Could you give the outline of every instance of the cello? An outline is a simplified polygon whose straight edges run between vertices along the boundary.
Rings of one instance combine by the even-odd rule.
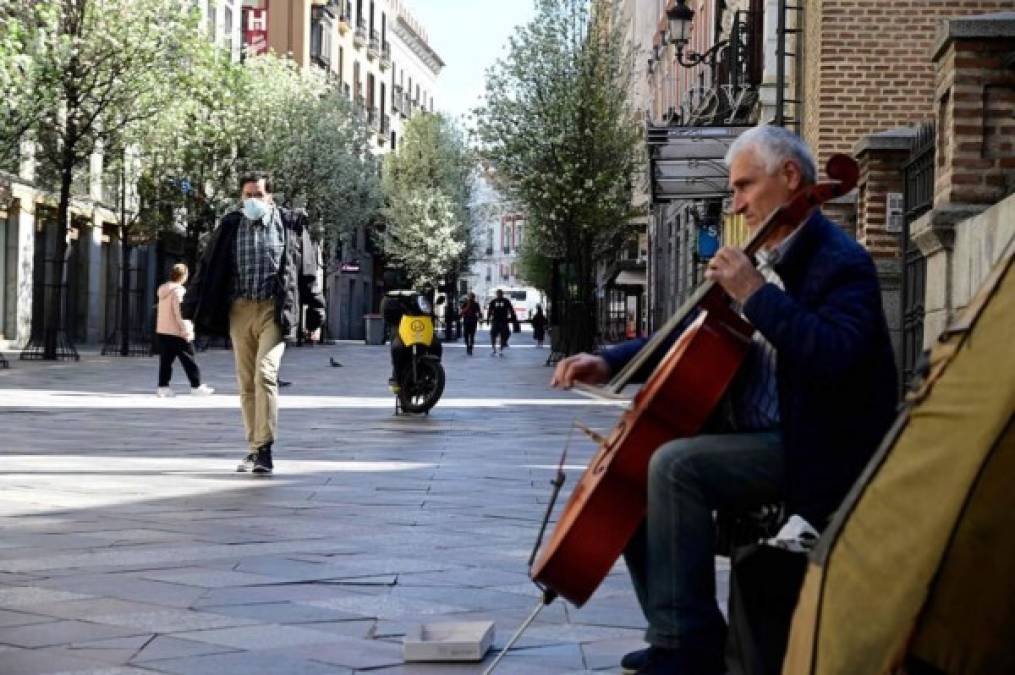
[[[580,608],[604,579],[645,517],[648,464],[656,448],[671,440],[700,434],[748,353],[754,329],[731,305],[731,300],[717,283],[705,280],[667,323],[646,343],[636,356],[603,387],[575,386],[585,392],[599,397],[620,398],[620,393],[648,363],[660,361],[609,434],[599,441],[599,446],[570,497],[547,542],[530,568],[530,578],[543,592],[545,605],[560,595]],[[772,235],[789,233],[802,224],[816,207],[855,188],[859,167],[851,157],[839,154],[831,156],[825,168],[830,180],[806,186],[766,218],[743,248],[751,259]],[[682,332],[684,324],[697,313],[694,321]]]

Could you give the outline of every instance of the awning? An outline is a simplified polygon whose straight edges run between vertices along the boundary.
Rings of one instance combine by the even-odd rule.
[[[646,273],[642,270],[624,270],[619,272],[613,283],[614,286],[646,286]]]
[[[723,161],[732,142],[743,132],[751,127],[650,127],[647,131],[647,142],[649,147],[653,203],[664,203],[677,200],[690,199],[719,198],[728,196],[728,170]]]

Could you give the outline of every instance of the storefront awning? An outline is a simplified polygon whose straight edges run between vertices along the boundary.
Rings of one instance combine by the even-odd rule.
[[[646,273],[642,270],[624,270],[619,272],[613,283],[614,286],[646,286]]]
[[[653,203],[664,203],[677,200],[691,199],[720,198],[728,195],[728,170],[723,161],[730,145],[744,131],[751,127],[648,127],[647,140],[649,148]]]

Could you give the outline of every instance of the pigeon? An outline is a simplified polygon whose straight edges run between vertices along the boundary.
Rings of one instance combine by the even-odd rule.
[[[334,359],[333,357],[329,357],[330,365],[333,367],[343,367],[343,364],[342,364]]]

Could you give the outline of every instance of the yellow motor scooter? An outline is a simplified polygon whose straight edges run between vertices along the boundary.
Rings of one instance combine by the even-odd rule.
[[[445,387],[445,372],[441,364],[442,346],[435,333],[433,311],[426,296],[415,291],[388,291],[382,311],[389,326],[398,327],[391,345],[391,351],[394,373],[389,385],[396,398],[396,414],[402,411],[410,413],[427,413],[439,400]]]

